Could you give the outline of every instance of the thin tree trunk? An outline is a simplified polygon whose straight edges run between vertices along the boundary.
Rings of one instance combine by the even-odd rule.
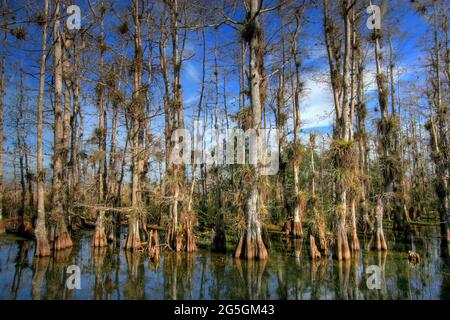
[[[295,17],[296,21],[296,28],[293,37],[293,42],[292,46],[295,75],[295,83],[293,95],[294,105],[293,104],[294,112],[294,143],[295,153],[293,166],[294,168],[294,181],[295,201],[293,219],[293,225],[291,229],[291,234],[297,238],[303,238],[302,220],[303,212],[306,202],[305,196],[301,193],[300,186],[300,167],[302,154],[301,153],[301,146],[299,141],[300,127],[300,95],[302,90],[302,86],[300,76],[300,71],[301,63],[298,56],[298,40],[301,24],[300,17],[301,19],[301,11],[296,11]]]
[[[66,224],[63,205],[64,197],[63,168],[63,156],[64,152],[63,137],[62,104],[63,70],[62,65],[63,59],[60,23],[60,0],[54,0],[54,6],[55,10],[54,19],[54,28],[53,32],[54,38],[54,71],[55,93],[54,135],[53,177],[52,186],[52,207],[51,216],[53,223],[53,229],[54,249],[59,250],[72,246],[72,241],[68,232]]]
[[[135,28],[134,39],[134,67],[133,98],[133,104],[131,112],[131,138],[132,174],[132,187],[131,194],[133,211],[131,213],[129,219],[128,235],[125,245],[125,249],[130,250],[139,250],[141,247],[141,242],[139,230],[139,213],[141,206],[141,193],[139,189],[140,181],[142,155],[139,140],[140,126],[143,114],[143,102],[141,88],[143,56],[141,41],[141,35],[140,28],[138,0],[133,0],[133,19]]]
[[[100,80],[97,86],[97,105],[99,114],[98,123],[98,130],[97,134],[99,155],[98,172],[98,203],[103,204],[105,200],[105,191],[107,191],[106,152],[106,133],[107,129],[106,126],[107,118],[104,94],[105,87],[104,62],[104,53],[106,49],[106,45],[104,39],[104,11],[99,9],[100,29],[100,42],[99,40],[100,60],[99,64],[100,72]],[[105,210],[98,210],[98,212],[95,231],[92,243],[94,247],[103,247],[107,245],[107,240],[105,230]],[[101,6],[104,5],[102,1]]]
[[[3,148],[4,134],[3,130],[4,116],[4,108],[5,86],[5,75],[6,53],[6,43],[8,30],[5,26],[3,33],[2,48],[1,62],[0,71],[1,75],[0,84],[0,234],[5,233],[5,224],[3,220],[3,197],[4,193],[3,178]],[[6,10],[3,15],[4,24],[6,25]],[[4,1],[5,6],[7,1]],[[4,6],[4,11],[6,8]]]
[[[49,0],[44,0],[44,24],[42,30],[41,60],[40,63],[39,86],[37,118],[37,216],[35,232],[36,240],[36,246],[35,257],[50,256],[50,247],[48,241],[45,214],[45,176],[43,165],[43,115],[46,67],[47,53],[47,36],[48,22]]]

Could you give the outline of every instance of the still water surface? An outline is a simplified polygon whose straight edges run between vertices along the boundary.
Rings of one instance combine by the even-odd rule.
[[[34,242],[0,238],[0,299],[450,299],[450,263],[448,258],[441,258],[439,232],[437,227],[415,227],[412,239],[406,243],[395,240],[393,234],[387,232],[390,251],[386,253],[369,252],[365,249],[350,262],[339,263],[330,259],[323,259],[318,262],[310,262],[306,244],[299,240],[284,241],[277,238],[272,239],[272,246],[269,260],[248,262],[233,259],[230,255],[214,254],[203,248],[192,254],[164,252],[158,264],[149,261],[145,253],[128,253],[116,248],[92,249],[91,244],[91,234],[74,235],[74,247],[49,258],[34,259]],[[68,290],[65,284],[69,276],[66,272],[68,265],[78,265],[81,269],[81,290]],[[378,265],[381,269],[381,289],[369,290],[366,283],[368,276],[365,272],[369,265]],[[407,250],[415,250],[421,255],[421,262],[417,265],[410,265],[407,256]],[[367,239],[361,239],[363,245],[367,243]]]

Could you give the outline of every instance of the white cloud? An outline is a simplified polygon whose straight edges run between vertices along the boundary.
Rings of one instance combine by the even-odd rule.
[[[303,98],[301,112],[302,129],[310,129],[330,126],[333,121],[333,112],[334,108],[332,95],[330,90],[328,84],[310,79],[305,81],[305,88],[307,93],[306,97]]]
[[[183,67],[184,75],[187,79],[186,80],[198,83],[200,82],[200,77],[196,67],[195,64],[188,61],[186,62],[185,62]]]

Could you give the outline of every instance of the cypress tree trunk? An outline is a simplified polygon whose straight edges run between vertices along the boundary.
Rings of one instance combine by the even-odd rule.
[[[98,130],[97,135],[99,156],[98,171],[98,175],[97,179],[98,183],[98,202],[100,205],[105,203],[105,191],[107,191],[106,148],[106,128],[107,118],[104,93],[105,87],[104,62],[104,52],[106,49],[104,30],[104,18],[105,10],[100,7],[100,41],[99,45],[100,53],[100,80],[97,86],[97,105],[99,114],[98,123]],[[98,210],[96,225],[93,241],[93,247],[102,247],[107,245],[104,221],[105,219],[105,210]],[[104,5],[102,1],[101,6]]]
[[[303,212],[306,202],[306,200],[300,189],[300,167],[302,155],[302,148],[299,141],[300,125],[300,95],[302,90],[302,86],[300,78],[300,62],[298,56],[297,42],[301,24],[300,19],[301,13],[297,10],[295,15],[296,21],[296,28],[293,37],[293,45],[292,49],[293,53],[295,76],[295,83],[293,95],[294,103],[294,160],[293,164],[294,168],[294,187],[295,195],[293,219],[293,223],[290,234],[296,238],[303,238],[302,220]]]
[[[52,205],[51,218],[53,222],[52,231],[53,240],[54,240],[53,246],[55,250],[59,250],[72,246],[72,241],[68,232],[66,224],[63,206],[64,198],[63,169],[63,156],[64,152],[63,135],[62,104],[63,71],[62,64],[63,60],[61,32],[60,27],[60,0],[54,0],[55,11],[54,18],[54,28],[53,32],[54,40],[54,59],[55,103],[54,126],[54,145],[53,168],[52,195]]]
[[[134,39],[134,75],[132,105],[130,109],[131,115],[131,134],[132,172],[132,187],[131,194],[133,211],[130,214],[128,226],[128,234],[124,249],[131,250],[139,250],[141,247],[141,242],[139,228],[139,211],[141,207],[141,194],[139,191],[139,186],[141,163],[141,153],[139,140],[140,124],[142,120],[143,110],[143,102],[141,90],[143,55],[141,40],[138,0],[133,0],[133,19],[135,28]]]
[[[355,161],[354,143],[350,136],[351,125],[350,124],[352,120],[349,116],[350,100],[352,89],[350,85],[351,61],[351,52],[352,48],[351,35],[352,27],[350,17],[350,12],[349,2],[345,0],[342,2],[341,15],[344,22],[344,41],[343,66],[341,59],[341,45],[338,41],[337,36],[337,27],[329,11],[329,1],[325,0],[324,5],[324,20],[325,38],[330,69],[331,82],[333,93],[336,117],[335,123],[334,138],[331,148],[333,159],[333,163],[337,174],[335,188],[335,213],[333,221],[333,228],[335,235],[335,244],[334,257],[339,260],[349,260],[351,257],[346,226],[346,221],[348,213],[348,195],[349,187],[346,177],[353,175],[356,166]]]
[[[42,52],[40,66],[38,103],[37,122],[37,216],[35,232],[36,240],[36,247],[35,256],[46,256],[50,255],[50,247],[48,241],[45,217],[45,187],[43,165],[43,143],[42,139],[43,129],[43,110],[44,100],[45,80],[45,76],[47,37],[48,20],[49,0],[45,0],[44,5],[44,22],[42,34],[42,44],[41,48]]]
[[[256,165],[253,176],[250,183],[250,190],[247,196],[244,213],[246,223],[244,231],[235,250],[234,256],[237,258],[250,259],[257,259],[264,260],[268,259],[268,253],[262,238],[262,227],[260,219],[260,215],[259,172],[258,163],[261,152],[259,142],[256,148]],[[260,91],[261,85],[261,80],[260,69],[258,65],[258,50],[263,50],[259,35],[260,31],[259,10],[262,4],[260,0],[250,0],[247,15],[248,19],[245,28],[246,39],[249,44],[250,52],[250,88],[252,115],[252,125],[258,136],[261,128],[261,112],[262,108]],[[263,63],[261,58],[260,63]]]

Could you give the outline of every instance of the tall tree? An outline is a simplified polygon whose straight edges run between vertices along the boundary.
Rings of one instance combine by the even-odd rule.
[[[133,10],[132,15],[135,29],[134,36],[133,85],[132,101],[129,107],[129,111],[131,120],[131,148],[132,166],[131,189],[132,211],[129,218],[127,239],[125,245],[125,249],[130,250],[137,250],[141,248],[141,242],[139,228],[139,218],[142,202],[141,193],[139,189],[140,185],[140,177],[142,166],[142,152],[139,137],[142,125],[144,110],[144,102],[142,88],[143,54],[139,8],[139,0],[133,0]]]
[[[44,102],[45,80],[47,53],[47,35],[49,11],[49,0],[44,0],[44,7],[42,31],[41,59],[40,64],[38,102],[37,109],[37,216],[35,232],[36,240],[36,247],[35,256],[46,256],[50,255],[50,247],[48,242],[45,212],[45,174],[43,166],[43,112]]]
[[[60,0],[54,0],[53,43],[54,41],[53,58],[53,67],[55,104],[54,115],[54,143],[52,193],[52,206],[51,217],[53,224],[52,226],[53,246],[55,250],[59,250],[72,246],[72,241],[66,225],[63,203],[64,203],[63,157],[64,153],[63,132],[62,106],[63,76],[63,62],[62,37],[60,25]]]
[[[244,3],[247,15],[243,28],[242,34],[248,45],[249,49],[249,80],[251,111],[251,121],[252,127],[255,131],[257,136],[261,135],[262,124],[262,107],[263,101],[261,100],[262,78],[260,72],[262,67],[263,59],[257,59],[264,45],[261,41],[262,26],[260,22],[260,15],[262,7],[262,0],[249,0]],[[245,202],[245,225],[244,230],[236,247],[234,255],[236,258],[265,260],[268,259],[268,252],[262,237],[262,223],[260,213],[262,203],[261,202],[260,194],[261,190],[259,161],[261,154],[260,146],[258,142],[255,151],[256,164],[254,169],[254,173],[249,182],[249,190]]]
[[[350,120],[350,101],[352,89],[350,83],[352,47],[351,36],[352,31],[351,18],[351,9],[355,3],[345,0],[338,3],[339,8],[334,8],[340,11],[344,26],[343,35],[343,39],[339,39],[339,28],[335,20],[331,15],[329,0],[324,0],[324,21],[325,39],[330,70],[331,82],[334,100],[336,120],[335,121],[331,150],[336,177],[335,186],[335,209],[333,223],[333,228],[335,235],[335,245],[334,256],[339,260],[347,260],[351,257],[346,226],[346,221],[348,214],[348,207],[349,177],[353,177],[356,161],[355,157],[354,142],[350,134],[352,118]],[[343,54],[341,51],[343,46]]]
[[[107,121],[107,112],[104,93],[106,84],[105,73],[105,55],[106,47],[104,29],[104,18],[106,11],[106,6],[102,0],[99,10],[96,15],[100,22],[99,57],[100,76],[97,85],[97,105],[99,118],[98,119],[98,129],[97,133],[99,161],[98,166],[98,202],[101,206],[104,204],[107,190],[107,172],[106,151]],[[107,245],[107,242],[105,230],[105,209],[100,209],[97,216],[96,227],[93,242],[93,247],[102,247]]]

